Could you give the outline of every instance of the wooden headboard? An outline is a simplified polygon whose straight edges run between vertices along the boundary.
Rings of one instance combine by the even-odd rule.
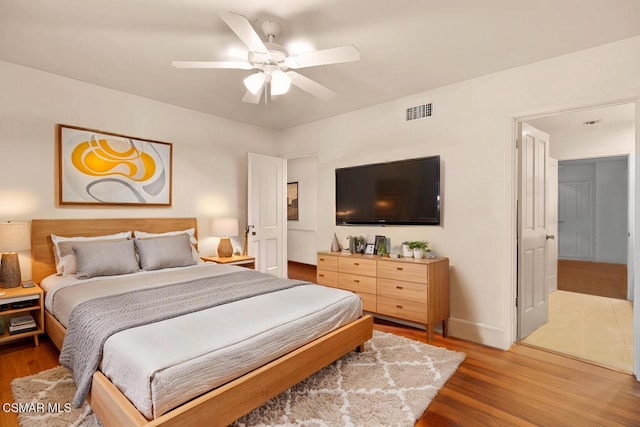
[[[33,282],[38,283],[47,276],[56,272],[51,234],[68,237],[79,236],[96,236],[126,231],[132,231],[136,230],[155,233],[195,228],[197,238],[197,222],[195,218],[110,218],[106,219],[33,219],[31,225],[32,275]]]

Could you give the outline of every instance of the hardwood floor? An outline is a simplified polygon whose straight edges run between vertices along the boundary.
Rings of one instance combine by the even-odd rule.
[[[449,337],[444,339],[438,334],[432,344],[467,353],[467,358],[440,391],[416,425],[421,426],[578,426],[640,426],[640,384],[633,376],[521,345],[515,345],[508,352]],[[28,375],[57,365],[58,352],[48,339],[44,338],[38,348],[34,347],[32,339],[0,346],[0,398],[3,403],[12,401],[10,383],[13,378]],[[384,321],[376,321],[375,329],[393,333],[424,342],[426,338],[424,331]],[[17,416],[0,412],[0,426],[17,426]],[[295,269],[290,267],[291,276],[297,276]]]
[[[558,290],[562,290],[572,292],[621,299],[627,299],[627,266],[624,264],[619,264],[592,262],[569,260],[558,260]]]

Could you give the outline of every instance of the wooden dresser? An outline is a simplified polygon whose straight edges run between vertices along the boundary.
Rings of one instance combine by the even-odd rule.
[[[438,322],[442,322],[443,336],[446,336],[449,313],[449,258],[418,259],[408,258],[384,258],[379,256],[358,254],[344,255],[342,253],[320,252],[317,257],[317,283],[354,292],[361,296],[364,310],[370,312],[422,324],[426,327],[428,340],[433,340],[433,326]]]

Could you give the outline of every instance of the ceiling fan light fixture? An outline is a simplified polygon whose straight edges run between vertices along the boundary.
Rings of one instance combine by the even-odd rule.
[[[255,95],[261,90],[266,80],[266,75],[262,72],[258,72],[249,76],[243,80],[244,84],[248,91]]]
[[[271,75],[271,95],[275,96],[284,94],[288,92],[290,88],[291,82],[291,78],[281,70],[275,70]]]

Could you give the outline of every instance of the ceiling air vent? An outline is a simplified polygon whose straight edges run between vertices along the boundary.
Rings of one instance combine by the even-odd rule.
[[[406,109],[406,121],[410,121],[430,117],[432,116],[432,103],[423,104],[418,106],[410,107]]]

